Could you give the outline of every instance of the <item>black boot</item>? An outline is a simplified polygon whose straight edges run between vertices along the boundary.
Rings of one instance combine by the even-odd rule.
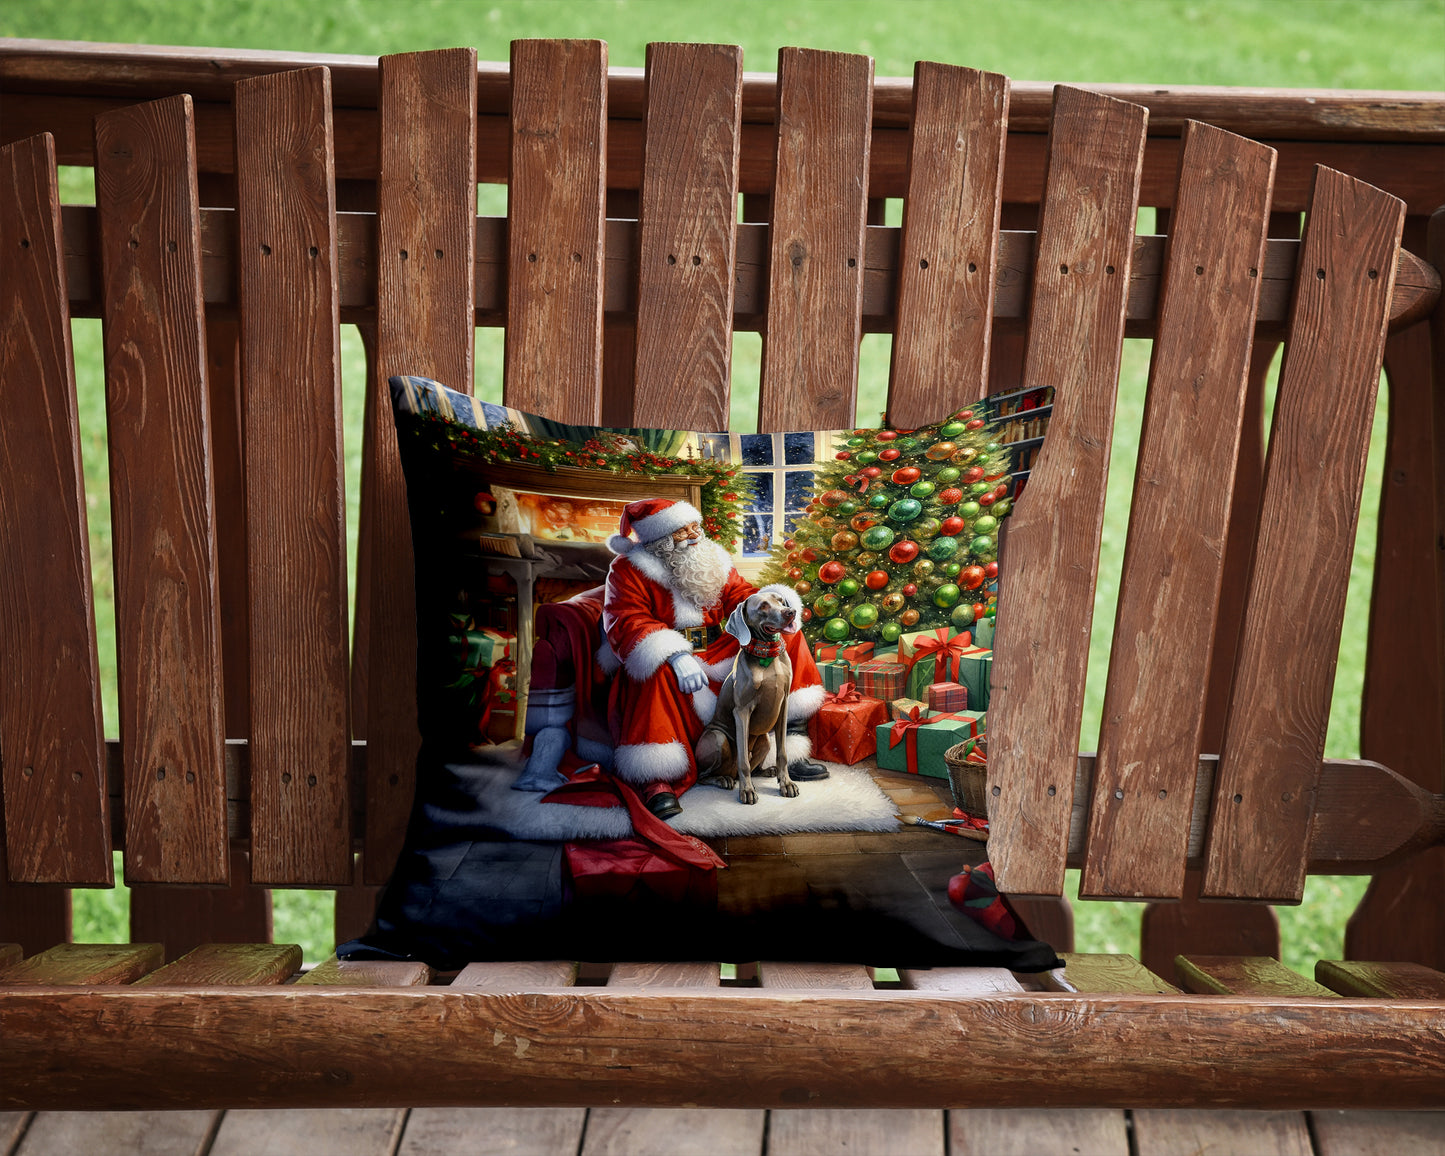
[[[803,782],[822,780],[830,777],[830,772],[825,765],[808,757],[788,761],[788,774],[794,781]],[[807,720],[790,720],[787,730],[788,735],[800,735],[807,736]]]
[[[683,809],[675,794],[667,790],[662,790],[653,794],[645,800],[646,805],[651,812],[660,819],[667,820],[681,813]]]

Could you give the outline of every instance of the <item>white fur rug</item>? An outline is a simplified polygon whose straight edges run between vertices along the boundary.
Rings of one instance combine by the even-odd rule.
[[[760,800],[749,807],[738,802],[737,792],[705,786],[693,787],[680,798],[684,811],[669,822],[677,831],[704,837],[858,831],[881,832],[897,830],[896,808],[863,768],[829,764],[830,779],[799,784],[800,794],[792,799],[780,797],[776,778],[754,778]],[[454,766],[447,768],[467,782],[481,814],[468,817],[468,822],[496,829],[515,838],[531,840],[608,839],[628,837],[632,831],[626,810],[541,802],[544,795],[510,789],[522,769],[516,761],[504,761],[501,751],[496,763]]]

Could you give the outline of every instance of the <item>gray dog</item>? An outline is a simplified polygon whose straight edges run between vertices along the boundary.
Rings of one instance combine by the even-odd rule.
[[[795,628],[796,611],[777,594],[759,592],[750,596],[731,613],[724,629],[739,640],[740,649],[719,693],[715,715],[698,740],[695,750],[700,782],[731,789],[737,778],[740,802],[752,805],[758,801],[752,778],[767,756],[768,736],[773,735],[775,767],[782,797],[796,797],[800,791],[789,775],[785,750],[788,697],[792,680],[791,663],[781,637],[783,631]],[[735,776],[726,772],[735,766]]]

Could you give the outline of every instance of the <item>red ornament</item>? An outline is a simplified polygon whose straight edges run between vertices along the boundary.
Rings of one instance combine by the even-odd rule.
[[[787,573],[788,577],[795,582],[802,578],[804,572],[799,568],[795,567],[788,570]]]
[[[983,567],[975,565],[964,568],[959,576],[959,583],[967,589],[976,589],[983,584],[985,576]]]
[[[964,471],[960,479],[964,483],[970,485],[983,479],[984,475],[984,471],[982,467],[974,466]]]
[[[818,573],[818,580],[829,585],[836,583],[844,577],[846,572],[845,567],[837,561],[829,561],[820,567]]]
[[[903,485],[911,485],[921,477],[921,472],[917,467],[907,466],[895,470],[891,476],[891,480],[896,484]]]
[[[863,429],[856,429],[852,431],[852,436],[859,437],[865,437],[873,433],[874,431],[865,428]]]
[[[862,534],[868,529],[877,524],[877,519],[864,513],[854,514],[850,521],[851,528],[857,533]]]
[[[825,506],[830,508],[836,506],[847,499],[848,496],[842,490],[828,490],[820,496],[819,501]]]
[[[999,498],[1006,497],[1009,491],[1009,487],[1007,483],[1003,483],[994,488],[993,493]]]
[[[958,503],[963,497],[961,490],[955,487],[949,487],[939,492],[937,499],[940,504],[945,505],[953,505]]]
[[[973,417],[973,411],[969,408],[968,410],[964,410],[955,415],[957,419],[967,421]]]
[[[997,495],[991,491],[982,495],[977,499],[980,506],[985,507],[991,506],[997,499]]]
[[[801,560],[801,556],[799,552],[795,550],[791,550],[786,554],[786,559],[788,563],[795,565]]]
[[[879,477],[882,472],[880,467],[870,465],[861,471],[861,474],[867,478],[871,479]]]
[[[976,418],[967,422],[966,429],[971,430],[982,428],[985,424],[983,419]]]
[[[985,578],[989,580],[995,579],[998,575],[998,566],[997,562],[989,562],[984,567]]]
[[[911,597],[917,594],[918,588],[916,584],[912,583],[908,583],[902,587],[902,593],[906,596]]]
[[[887,586],[889,579],[889,575],[885,572],[881,570],[874,570],[867,574],[865,578],[865,584],[869,589],[876,590],[882,590]]]
[[[811,610],[805,607],[802,611],[801,616],[801,620],[804,622],[810,621],[813,615]]]
[[[801,595],[806,595],[812,590],[812,584],[804,579],[803,581],[795,582],[794,589]]]
[[[896,440],[898,433],[892,430],[881,430],[876,435],[876,440],[885,442]]]
[[[952,516],[943,520],[940,526],[939,533],[944,536],[952,537],[957,535],[964,529],[965,525],[964,519],[957,516]]]
[[[888,555],[891,561],[899,565],[907,564],[915,559],[919,552],[919,545],[915,542],[906,538],[895,541],[889,549]]]
[[[804,563],[811,563],[817,561],[818,555],[817,551],[810,547],[804,549],[801,553],[801,558]]]
[[[885,461],[892,461],[900,457],[901,451],[894,447],[888,447],[878,452],[878,459]]]
[[[975,620],[981,619],[986,615],[987,605],[985,602],[978,602],[973,605]]]
[[[784,540],[784,545],[787,550],[793,550],[796,545],[796,540],[790,537]]]
[[[851,451],[840,451],[835,454],[835,460],[846,461],[851,459]]]

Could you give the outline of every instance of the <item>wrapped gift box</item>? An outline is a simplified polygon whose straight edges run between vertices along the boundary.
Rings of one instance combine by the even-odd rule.
[[[993,649],[995,628],[994,619],[985,617],[976,621],[970,628],[974,645],[987,649]]]
[[[904,696],[908,673],[906,666],[900,662],[885,659],[858,663],[854,669],[855,681],[862,696],[885,702]]]
[[[880,768],[947,780],[949,772],[942,756],[948,748],[983,733],[984,721],[982,712],[961,711],[942,715],[901,719],[878,726],[876,730],[877,762]]]
[[[888,717],[895,721],[902,718],[926,715],[930,708],[924,701],[906,698],[892,699],[888,705]]]
[[[876,754],[876,728],[887,721],[887,708],[883,702],[860,695],[850,682],[837,694],[827,694],[823,704],[809,722],[809,734],[813,744],[813,757],[827,761],[851,765]]]
[[[899,644],[899,660],[908,667],[908,675],[905,693],[906,697],[925,700],[929,684],[953,682],[962,683],[970,688],[969,705],[975,709],[986,710],[986,697],[978,698],[972,685],[961,674],[966,657],[986,653],[972,644],[969,632],[955,633],[943,627],[928,631],[915,632],[901,636]]]
[[[845,660],[841,660],[820,664],[820,672],[825,690],[830,693],[836,693],[845,685],[855,681],[853,669],[853,665]]]
[[[815,644],[814,651],[816,660],[820,663],[842,659],[854,664],[871,659],[874,655],[874,642],[834,643],[821,641]]]
[[[974,649],[960,658],[959,681],[967,688],[968,708],[980,711],[987,711],[990,699],[991,668],[993,657],[993,651]]]
[[[927,704],[929,711],[946,713],[968,709],[969,705],[967,687],[960,683],[952,682],[933,682],[926,687]]]

